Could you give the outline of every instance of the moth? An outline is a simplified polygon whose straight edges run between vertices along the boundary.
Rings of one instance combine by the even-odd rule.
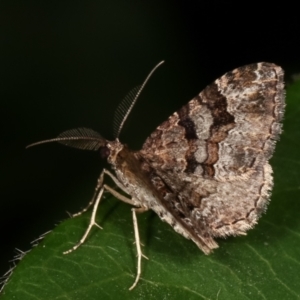
[[[116,110],[115,125],[115,140],[109,141],[91,129],[81,128],[65,131],[56,138],[42,141],[29,145],[28,147],[50,142],[58,142],[65,145],[81,149],[99,151],[111,166],[112,171],[104,169],[98,179],[95,195],[86,208],[74,216],[80,215],[93,205],[93,210],[89,225],[83,237],[74,247],[63,253],[69,253],[77,249],[86,239],[93,225],[100,227],[94,220],[103,192],[107,191],[122,201],[133,206],[132,213],[137,255],[137,272],[135,280],[129,290],[135,287],[141,277],[141,262],[143,255],[141,248],[136,214],[152,209],[163,221],[168,223],[176,232],[193,241],[206,255],[219,247],[214,238],[243,235],[255,225],[268,204],[273,183],[272,170],[269,162],[282,129],[281,121],[283,117],[285,105],[283,75],[282,69],[274,64],[264,62],[247,65],[227,73],[215,81],[165,121],[148,137],[139,151],[133,151],[119,140],[121,130],[140,93],[153,73],[164,62],[160,62],[149,74],[142,85],[132,90]],[[104,176],[109,176],[120,190],[126,193],[126,197],[115,189],[105,184]]]

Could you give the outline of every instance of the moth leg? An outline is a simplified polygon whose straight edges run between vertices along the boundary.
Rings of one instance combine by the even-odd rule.
[[[141,261],[142,257],[149,259],[142,253],[141,248],[141,244],[139,235],[138,224],[137,220],[136,213],[140,213],[144,212],[148,210],[148,208],[143,207],[140,207],[136,208],[132,208],[133,219],[133,223],[135,236],[135,241],[137,252],[137,257],[138,261],[137,268],[137,274],[133,285],[128,289],[131,290],[135,287],[138,282],[140,278],[141,272]],[[108,191],[114,196],[120,200],[126,203],[130,204],[134,206],[139,206],[139,203],[133,199],[130,199],[117,192],[117,191],[106,185],[104,185],[104,188]]]
[[[119,188],[125,192],[126,192],[124,187],[119,181],[112,173],[105,169],[103,169],[97,181],[97,183],[94,194],[91,201],[89,202],[87,206],[77,213],[71,214],[70,213],[71,217],[75,217],[80,215],[87,211],[95,202],[96,198],[99,193],[100,190],[103,185],[104,178],[104,174],[107,174],[116,184]],[[105,184],[105,189],[113,195],[120,200],[129,204],[134,205],[132,201],[124,196],[118,193],[113,189],[106,185]]]
[[[106,169],[103,169],[103,173],[107,174],[114,182],[120,189],[126,193],[126,190],[122,183],[118,180],[116,176],[111,173],[111,172]]]
[[[145,207],[142,207],[138,208],[132,208],[133,222],[135,237],[135,241],[136,245],[138,262],[137,267],[137,272],[135,280],[133,284],[129,289],[130,290],[132,290],[137,284],[140,278],[141,272],[141,261],[142,257],[149,259],[142,253],[141,248],[139,233],[137,220],[136,213],[140,213],[144,212],[148,210],[149,209]]]
[[[78,243],[70,249],[66,251],[63,252],[63,254],[67,254],[75,250],[81,245],[84,243],[89,233],[93,226],[94,225],[101,229],[103,229],[95,222],[95,218],[98,207],[99,204],[102,196],[103,195],[104,187],[102,187],[95,201],[93,209],[92,214],[89,225],[84,234]]]
[[[71,213],[71,217],[75,217],[80,215],[87,211],[95,202],[95,201],[100,190],[103,185],[104,174],[104,170],[103,170],[100,175],[97,181],[97,183],[94,194],[91,201],[89,202],[87,206],[80,211],[76,213],[72,214]]]
[[[138,206],[138,204],[135,200],[128,198],[121,194],[116,191],[107,185],[103,185],[103,181],[104,175],[105,173],[109,175],[114,177],[110,172],[104,169],[100,174],[93,198],[85,209],[78,213],[72,216],[77,216],[81,214],[87,210],[92,204],[93,206],[94,204],[92,213],[88,227],[85,232],[84,234],[78,243],[70,249],[64,252],[63,253],[63,254],[67,254],[75,250],[81,245],[84,243],[89,233],[94,225],[101,229],[102,229],[102,227],[96,223],[95,219],[99,204],[103,194],[104,190],[106,190],[112,194],[114,196],[120,200],[124,202],[134,206]],[[122,190],[125,190],[124,186]],[[117,180],[116,177],[115,180]]]
[[[139,206],[139,203],[132,198],[129,198],[121,194],[109,186],[105,184],[103,187],[105,187],[103,188],[109,192],[118,199],[124,202],[133,206]]]

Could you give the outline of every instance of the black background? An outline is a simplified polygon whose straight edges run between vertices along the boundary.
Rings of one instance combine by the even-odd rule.
[[[298,9],[273,2],[271,7],[248,2],[210,1],[7,1],[0,1],[0,114],[1,145],[0,190],[0,275],[7,271],[17,248],[24,251],[31,248],[30,242],[67,217],[66,210],[75,212],[90,199],[99,173],[103,165],[97,153],[84,152],[53,144],[25,150],[27,144],[40,140],[54,137],[64,130],[83,126],[95,129],[108,139],[112,138],[113,115],[118,104],[130,89],[142,82],[150,70],[161,60],[165,60],[165,64],[159,68],[146,87],[122,133],[121,140],[138,150],[145,139],[163,120],[198,93],[209,83],[226,72],[245,64],[261,61],[273,62],[283,67],[288,75],[300,71],[298,31],[300,18],[292,13]],[[87,200],[77,204],[74,198]]]

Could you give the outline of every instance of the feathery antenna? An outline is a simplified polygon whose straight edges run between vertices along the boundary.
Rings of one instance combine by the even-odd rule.
[[[99,150],[99,148],[105,145],[106,141],[100,134],[95,131],[91,129],[85,128],[79,128],[75,129],[68,130],[59,134],[57,138],[50,139],[41,141],[31,144],[25,147],[27,148],[35,146],[46,143],[54,142],[58,142],[65,145],[76,148],[84,150],[95,150],[93,151]]]
[[[85,150],[98,150],[106,144],[106,141],[100,134],[93,130],[88,128],[78,128],[65,131],[60,134],[55,138],[41,141],[25,146],[28,148],[42,144],[47,143],[56,142],[72,147]],[[152,75],[159,66],[165,62],[161,60],[151,71],[142,84],[132,89],[122,101],[118,107],[115,113],[114,122],[114,134],[116,139],[118,138],[124,124],[131,111],[139,96],[141,92]]]
[[[119,136],[125,122],[129,115],[139,96],[148,81],[157,68],[165,62],[163,61],[162,61],[156,65],[151,71],[144,81],[143,84],[136,87],[129,92],[121,102],[117,108],[115,113],[114,120],[114,137],[117,139]]]

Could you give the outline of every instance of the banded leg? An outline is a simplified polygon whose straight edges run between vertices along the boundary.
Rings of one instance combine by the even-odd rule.
[[[95,218],[98,207],[99,204],[104,190],[102,187],[95,202],[93,209],[92,214],[89,225],[84,234],[78,243],[68,250],[63,252],[63,254],[67,254],[75,250],[81,245],[84,243],[89,233],[93,226],[94,225],[96,225],[98,228],[103,229],[95,222]]]
[[[92,205],[94,205],[90,221],[88,227],[79,242],[69,250],[63,252],[63,254],[67,254],[77,249],[78,247],[84,243],[89,233],[94,225],[101,229],[103,228],[101,226],[97,224],[95,220],[98,207],[104,191],[105,190],[109,192],[117,198],[122,201],[133,206],[138,206],[136,201],[132,199],[126,197],[118,192],[107,185],[103,185],[103,178],[105,173],[110,176],[117,185],[124,190],[126,190],[124,188],[115,176],[114,176],[108,171],[104,169],[99,178],[94,197],[93,198],[85,209],[87,209]],[[86,210],[82,210],[82,211],[76,214],[76,216],[77,216],[81,214]],[[99,190],[99,186],[101,188],[97,195],[97,191]]]
[[[71,218],[72,217],[76,217],[84,213],[85,212],[94,204],[98,194],[100,190],[103,185],[104,178],[104,174],[107,174],[116,184],[119,188],[125,192],[126,192],[124,187],[123,186],[119,181],[112,173],[105,169],[103,169],[97,181],[97,183],[94,194],[91,201],[89,202],[87,206],[80,211],[76,213],[72,214],[69,214]],[[120,199],[120,197],[114,194],[115,190],[106,185],[106,187],[105,189],[112,194],[117,198],[127,203],[129,202]],[[119,195],[124,199],[128,199],[120,194],[118,193],[116,193]],[[133,203],[128,203],[131,204]]]
[[[103,185],[104,174],[106,174],[111,177],[111,178],[118,187],[126,193],[126,189],[112,173],[105,169],[101,173],[97,182],[94,195],[92,199],[87,206],[81,211],[79,213],[73,214],[73,217],[78,216],[89,209],[93,205],[94,205],[89,225],[84,234],[78,243],[70,249],[62,253],[67,254],[75,250],[84,243],[89,233],[94,225],[101,229],[100,225],[97,224],[95,220],[98,207],[104,191],[108,191],[110,193],[118,199],[124,202],[133,206],[137,206],[138,208],[132,208],[133,219],[133,223],[135,236],[135,241],[136,245],[138,262],[137,265],[137,272],[135,280],[133,284],[128,290],[132,290],[137,284],[140,278],[141,272],[141,261],[142,257],[149,259],[141,252],[141,245],[140,240],[137,220],[136,213],[140,213],[144,212],[148,210],[148,208],[142,207],[138,207],[140,204],[137,200],[128,198],[115,190],[109,186],[105,184]]]
[[[103,170],[100,175],[97,181],[97,183],[94,194],[91,201],[89,202],[87,206],[80,211],[76,213],[72,214],[70,214],[71,217],[75,217],[80,215],[87,211],[90,207],[94,204],[97,197],[98,194],[99,196],[99,192],[103,184],[104,172],[104,170]]]
[[[129,289],[130,290],[134,289],[134,288],[137,284],[140,278],[141,272],[141,261],[142,257],[149,259],[142,253],[141,248],[141,246],[139,234],[138,225],[136,215],[136,213],[141,213],[146,211],[149,209],[142,207],[138,208],[132,208],[133,223],[135,236],[135,240],[137,252],[137,272],[135,280],[133,284]]]

